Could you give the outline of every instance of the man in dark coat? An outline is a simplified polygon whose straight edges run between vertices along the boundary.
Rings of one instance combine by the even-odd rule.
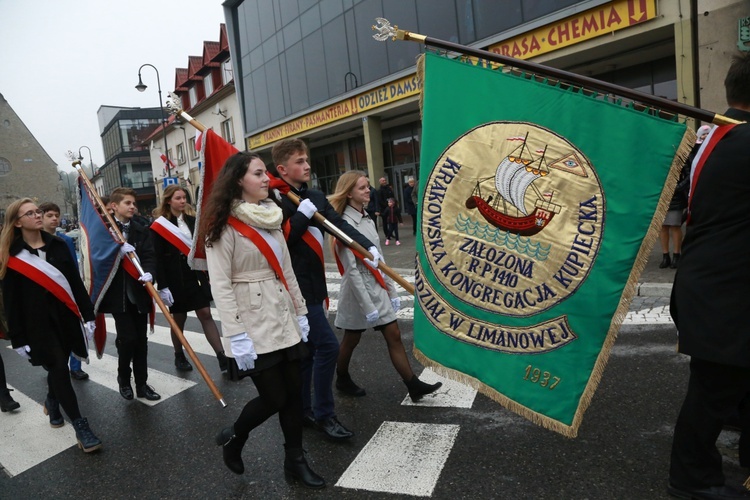
[[[376,214],[380,212],[377,200],[377,193],[370,183],[369,187],[370,195],[370,200],[365,208],[365,210],[373,221],[377,231],[377,222],[378,218]],[[368,184],[370,182],[368,176]]]
[[[388,198],[395,198],[395,196],[392,187],[388,183],[386,177],[379,178],[380,187],[377,191],[377,197],[378,211],[375,216],[380,215],[382,219],[383,228],[386,239],[388,235],[386,232],[386,217],[384,212],[386,207],[388,206]]]
[[[298,139],[287,139],[274,144],[272,152],[275,173],[285,182],[284,189],[290,189],[303,200],[298,207],[288,198],[282,195],[283,225],[295,275],[307,306],[310,330],[307,345],[310,351],[310,357],[302,361],[303,401],[306,425],[313,425],[333,440],[346,440],[354,434],[340,423],[335,415],[332,385],[340,345],[329,324],[324,306],[328,298],[325,275],[325,267],[322,261],[323,227],[312,219],[315,213],[319,212],[334,225],[373,254],[377,261],[378,256],[376,247],[343,219],[335,210],[321,191],[308,189],[307,183],[310,179],[310,165],[305,143]],[[311,398],[311,385],[314,385],[315,399],[313,404]]]
[[[413,235],[416,235],[416,205],[413,199],[412,194],[415,188],[415,180],[413,177],[409,177],[407,184],[403,189],[404,201],[404,209],[405,213],[411,216],[412,220],[412,229]]]
[[[750,334],[747,330],[747,284],[750,280],[750,167],[750,125],[744,123],[735,126],[718,140],[722,126],[709,135],[707,149],[714,145],[700,171],[696,168],[691,176],[697,177],[689,209],[690,213],[683,249],[672,293],[671,312],[679,333],[679,352],[691,356],[689,382],[686,396],[675,426],[671,457],[669,493],[682,498],[746,498],[748,493],[726,486],[722,468],[722,458],[715,445],[724,424],[736,413],[741,401],[750,391]],[[726,97],[730,108],[724,115],[743,122],[750,122],[750,53],[734,59],[725,80]],[[702,160],[699,153],[696,165]]]
[[[144,286],[145,281],[151,282],[156,271],[155,252],[149,229],[132,220],[135,209],[135,191],[129,188],[115,188],[109,198],[109,206],[120,229],[127,242],[123,247],[123,251],[134,251],[138,257],[145,274],[138,281],[125,271],[122,261],[99,307],[99,313],[111,313],[114,319],[117,333],[116,345],[118,353],[118,381],[120,396],[131,401],[134,395],[130,382],[132,361],[132,372],[135,380],[137,397],[155,401],[161,398],[147,383],[147,324],[153,301]]]

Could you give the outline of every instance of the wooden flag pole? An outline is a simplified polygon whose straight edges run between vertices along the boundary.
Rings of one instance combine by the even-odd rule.
[[[222,395],[200,361],[166,306],[159,296],[153,284],[145,281],[144,286],[154,300],[165,317],[168,321],[170,326],[185,349],[214,396],[224,408],[227,406]],[[83,181],[86,188],[92,196],[100,211],[106,219],[113,233],[122,244],[126,242],[116,223],[98,195],[92,184],[81,167],[81,161],[76,158],[73,153],[69,151],[68,155],[73,167],[77,170]],[[137,269],[140,275],[145,274],[136,255],[133,251],[127,254],[127,256]]]
[[[313,217],[315,221],[322,225],[327,231],[347,246],[360,253],[368,259],[373,260],[372,254],[352,239],[333,224],[320,213],[316,212]],[[204,125],[187,113],[181,108],[181,102],[177,96],[169,92],[167,102],[167,107],[171,112],[187,121],[201,132],[205,132],[206,128]],[[377,267],[402,287],[410,294],[414,295],[414,286],[394,270],[383,262],[379,261]],[[298,195],[290,191],[285,194],[294,204],[299,205],[301,201]]]
[[[723,115],[635,90],[574,73],[529,61],[517,59],[511,57],[442,40],[400,29],[383,18],[376,18],[377,25],[373,25],[372,29],[379,32],[372,37],[379,41],[384,41],[390,38],[394,40],[414,41],[428,46],[517,68],[555,79],[575,84],[585,88],[589,88],[624,97],[640,103],[644,103],[675,114],[679,114],[697,119],[701,121],[721,125],[743,123]]]

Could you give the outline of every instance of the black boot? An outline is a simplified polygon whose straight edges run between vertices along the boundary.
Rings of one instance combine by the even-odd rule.
[[[671,263],[669,267],[673,269],[676,269],[678,265],[678,262],[680,258],[680,253],[674,253],[672,256]]]
[[[221,373],[222,372],[226,372],[228,368],[228,360],[226,356],[224,351],[222,351],[216,354],[216,355],[219,365]]]
[[[355,383],[353,381],[349,373],[343,373],[337,372],[336,388],[343,393],[350,396],[355,397],[361,397],[366,395],[366,391]]]
[[[97,450],[103,445],[100,439],[94,435],[90,428],[86,418],[81,417],[72,422],[75,430],[79,448],[87,453]]]
[[[50,423],[51,427],[56,428],[62,427],[64,424],[64,420],[59,408],[59,402],[54,398],[48,395],[45,400],[43,408],[44,414],[49,416]]]
[[[188,361],[183,351],[181,350],[175,353],[175,361],[174,361],[177,371],[192,371],[193,369],[192,365]]]
[[[413,401],[417,401],[425,395],[432,393],[442,386],[441,382],[433,384],[429,384],[422,382],[415,374],[410,381],[404,381],[408,389],[409,395]]]
[[[663,253],[663,258],[661,262],[658,267],[662,269],[669,267],[671,262],[670,259],[669,253]]]
[[[5,389],[0,391],[0,411],[6,412],[18,409],[20,406],[20,404],[14,400],[11,396],[9,391],[13,389]]]
[[[243,447],[246,441],[236,437],[233,426],[222,429],[215,439],[218,446],[222,446],[224,464],[233,472],[237,474],[244,474],[244,464],[241,456]]]
[[[301,482],[303,486],[312,489],[323,489],[326,485],[325,480],[313,471],[309,466],[305,458],[302,448],[286,448],[285,453],[284,470],[287,475]]]

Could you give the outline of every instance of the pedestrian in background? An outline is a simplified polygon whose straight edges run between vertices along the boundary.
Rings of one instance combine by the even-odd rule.
[[[383,212],[386,225],[386,236],[385,245],[389,246],[391,237],[395,239],[395,245],[401,245],[400,241],[398,227],[403,224],[400,208],[394,198],[389,198],[387,201],[387,205]]]
[[[237,153],[228,159],[214,183],[205,208],[200,236],[206,243],[206,253],[213,294],[220,318],[224,337],[229,340],[232,356],[229,371],[235,380],[250,375],[259,395],[247,403],[233,425],[220,431],[215,442],[223,448],[223,461],[231,471],[241,475],[244,471],[242,450],[252,430],[277,413],[285,441],[284,471],[309,488],[324,488],[325,481],[309,468],[302,447],[302,386],[300,362],[308,352],[303,342],[308,333],[307,309],[292,268],[290,257],[281,228],[282,210],[268,197],[269,181],[263,161],[253,153]]]
[[[48,393],[43,406],[53,428],[64,426],[64,420],[60,411],[60,406],[72,421],[79,447],[87,453],[101,448],[102,443],[91,430],[86,418],[82,417],[68,370],[68,359],[71,352],[83,360],[88,358],[87,339],[92,341],[95,327],[93,306],[68,249],[62,240],[43,231],[42,212],[30,198],[23,198],[10,204],[6,211],[6,224],[0,237],[0,275],[9,337],[16,352],[35,366],[42,366],[47,372]]]
[[[379,179],[379,187],[377,191],[377,199],[378,211],[375,215],[381,216],[384,233],[385,237],[388,238],[387,229],[387,223],[384,212],[388,204],[387,201],[390,198],[395,198],[395,196],[392,188],[388,183],[387,178],[383,177]]]
[[[721,455],[716,447],[716,441],[723,427],[736,412],[741,402],[750,392],[750,336],[747,332],[747,284],[750,280],[750,259],[747,254],[750,243],[750,151],[747,146],[750,139],[750,110],[750,52],[734,57],[724,82],[729,110],[723,115],[744,123],[717,127],[708,137],[696,160],[693,178],[686,234],[672,292],[670,310],[679,334],[679,352],[690,356],[690,375],[685,398],[674,428],[668,492],[680,498],[747,498],[750,493],[725,485]],[[748,457],[740,457],[741,462],[748,463]]]
[[[416,234],[416,196],[413,197],[413,194],[416,189],[414,177],[409,177],[406,185],[403,190],[404,210],[412,219],[412,230],[414,237]]]
[[[442,383],[430,384],[424,383],[414,374],[405,351],[395,313],[400,309],[400,300],[393,281],[355,255],[353,251],[333,242],[333,249],[338,257],[343,269],[335,327],[345,329],[337,364],[337,389],[351,396],[365,396],[365,391],[352,380],[349,369],[351,358],[363,332],[369,328],[380,331],[386,341],[391,362],[407,387],[412,400],[416,401],[440,388]],[[328,198],[334,208],[359,231],[379,245],[379,240],[374,224],[364,210],[369,198],[368,182],[361,171],[347,171],[338,180],[335,192]]]
[[[380,211],[379,207],[377,203],[377,192],[374,187],[370,184],[369,177],[367,177],[370,194],[370,200],[365,208],[370,218],[374,223],[377,231],[377,219]]]

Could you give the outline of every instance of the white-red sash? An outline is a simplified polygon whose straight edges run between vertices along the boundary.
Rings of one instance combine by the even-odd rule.
[[[243,236],[251,240],[266,258],[269,264],[288,291],[288,285],[286,280],[280,263],[283,256],[281,247],[276,240],[267,233],[259,231],[236,218],[229,215],[227,223],[239,233]]]
[[[374,268],[365,262],[365,258],[364,255],[350,247],[345,247],[342,242],[336,239],[335,256],[336,262],[340,275],[343,276],[345,272],[343,265],[339,257],[338,253],[348,248],[359,261],[363,264],[365,268],[369,270],[380,286],[387,291],[387,286],[381,273],[378,269]]]
[[[78,318],[82,320],[82,316],[74,297],[69,283],[63,274],[56,268],[41,258],[33,254],[24,248],[15,256],[11,256],[8,261],[8,267],[30,279],[46,290],[50,291],[53,295],[70,309]]]
[[[175,247],[183,254],[188,257],[192,246],[192,240],[185,235],[177,226],[161,215],[151,224],[150,228]]]
[[[714,127],[704,141],[695,157],[691,166],[690,179],[690,188],[688,200],[688,206],[687,225],[692,221],[690,216],[693,196],[696,186],[704,165],[714,148],[718,143],[736,124],[731,124]]]

